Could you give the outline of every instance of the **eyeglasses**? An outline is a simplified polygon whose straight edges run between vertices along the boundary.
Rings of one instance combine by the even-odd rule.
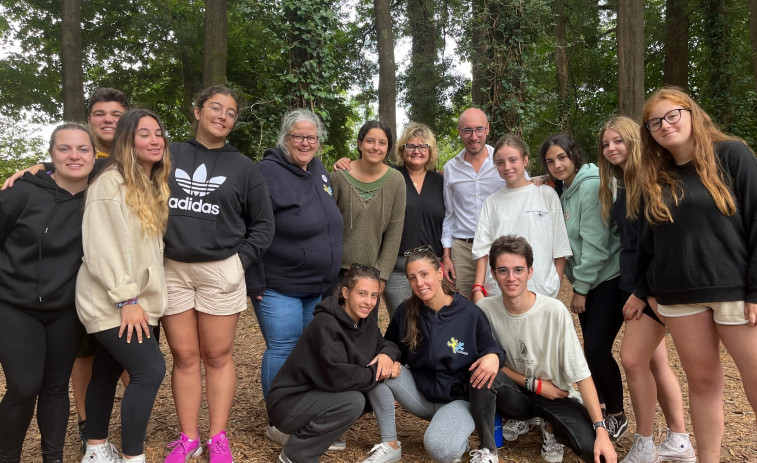
[[[415,151],[416,149],[420,152],[423,153],[427,152],[429,148],[429,144],[413,145],[415,144],[405,144],[404,146],[407,151],[411,153]]]
[[[514,276],[519,277],[523,275],[527,271],[526,267],[519,266],[511,269],[504,267],[499,267],[495,269],[495,273],[499,276],[504,277],[508,277],[511,272]]]
[[[480,136],[484,135],[486,131],[486,127],[481,126],[483,127],[471,128],[464,128],[460,130],[462,134],[463,137],[470,137],[474,132],[479,136]]]
[[[352,271],[362,272],[367,273],[374,277],[378,278],[380,274],[379,270],[373,267],[360,264],[352,264],[349,270]]]
[[[317,143],[319,139],[319,137],[310,135],[311,136],[298,135],[294,135],[290,134],[289,136],[296,144],[300,144],[304,141],[308,141],[306,142],[311,145]]]
[[[666,121],[668,124],[672,125],[678,123],[682,117],[681,114],[682,111],[690,111],[692,110],[681,108],[673,109],[667,112],[663,117],[657,118],[652,118],[645,122],[645,127],[651,132],[655,132],[659,130],[662,126],[662,120]]]
[[[224,114],[224,109],[221,105],[215,104],[202,105],[207,108],[208,108],[215,117],[218,117]],[[238,114],[235,110],[231,109],[226,109],[225,112],[226,117],[235,122],[238,118]]]
[[[423,253],[427,252],[432,251],[432,246],[428,245],[423,245],[406,251],[402,254],[406,257],[408,257],[416,253]]]

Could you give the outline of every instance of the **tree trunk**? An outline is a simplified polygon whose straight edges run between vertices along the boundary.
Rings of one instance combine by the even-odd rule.
[[[689,20],[686,10],[687,0],[666,0],[666,23],[664,69],[663,81],[664,85],[674,85],[688,91],[689,31]],[[753,6],[757,0],[752,0]]]
[[[391,0],[374,0],[376,22],[379,75],[378,89],[379,109],[379,119],[389,125],[393,132],[397,137],[396,118],[396,81],[394,51],[394,44],[391,13]],[[390,153],[390,157],[394,158],[394,153]]]
[[[642,0],[618,0],[617,25],[618,71],[618,88],[619,114],[628,116],[638,122],[641,122],[644,98],[644,12]]]
[[[472,61],[472,101],[475,106],[483,107],[487,98],[487,93],[484,89],[487,80],[485,77],[485,67],[488,57],[488,44],[487,33],[488,23],[486,20],[486,10],[487,12],[486,0],[472,0],[472,12],[474,20],[471,23],[473,28],[472,33],[473,40]]]
[[[227,43],[227,4],[226,0],[205,0],[204,40],[203,51],[203,86],[207,87],[226,83]]]
[[[83,87],[82,49],[81,30],[81,0],[62,0],[61,7],[62,17],[61,54],[64,110],[63,117],[65,121],[84,121],[86,116]]]
[[[410,120],[428,125],[432,130],[437,131],[437,117],[441,103],[440,91],[441,83],[440,69],[437,65],[441,35],[436,26],[435,11],[435,0],[407,0],[407,13],[408,27],[412,38],[410,65],[407,72],[406,85],[406,100],[409,106],[408,115]]]
[[[755,91],[757,91],[757,0],[751,0],[750,22],[749,23],[750,39],[752,51],[753,77],[754,77]]]
[[[568,124],[569,120],[567,116],[569,103],[567,98],[568,76],[567,43],[567,19],[565,15],[565,5],[564,0],[554,0],[555,30],[554,28],[556,48],[555,47],[557,75],[558,91],[559,129],[565,131],[569,131]]]

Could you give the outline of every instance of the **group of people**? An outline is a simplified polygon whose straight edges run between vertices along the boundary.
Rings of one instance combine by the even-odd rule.
[[[84,329],[94,336],[94,359],[80,417],[86,462],[116,462],[120,452],[106,440],[116,385],[125,370],[121,450],[125,461],[142,462],[145,434],[155,396],[166,372],[157,341],[159,319],[173,357],[172,388],[180,430],[164,461],[183,463],[207,450],[213,463],[233,461],[225,430],[235,391],[234,332],[249,295],[266,344],[260,376],[269,419],[265,435],[283,445],[279,463],[315,463],[326,451],[346,448],[342,436],[361,415],[373,410],[381,436],[363,463],[400,462],[402,451],[396,428],[395,401],[406,411],[429,422],[423,444],[434,462],[456,462],[469,450],[474,463],[499,462],[494,435],[495,412],[505,419],[502,436],[512,442],[537,425],[543,434],[542,457],[549,462],[562,462],[565,444],[584,461],[618,461],[612,444],[628,430],[620,368],[611,349],[625,320],[621,357],[636,422],[634,443],[624,462],[719,461],[723,431],[721,339],[738,367],[749,403],[755,408],[757,339],[752,328],[757,322],[757,161],[744,141],[725,135],[686,93],[669,87],[653,94],[644,106],[643,127],[627,117],[611,118],[598,133],[598,165],[588,163],[576,142],[566,134],[549,135],[537,154],[554,183],[533,182],[528,173],[531,152],[522,139],[510,135],[488,146],[489,125],[485,113],[472,107],[461,114],[457,130],[465,147],[437,173],[438,151],[434,134],[424,124],[408,124],[398,141],[383,121],[368,121],[357,133],[358,160],[340,159],[330,174],[318,156],[327,134],[319,117],[307,109],[292,110],[282,120],[277,143],[256,165],[225,142],[241,106],[232,89],[218,85],[202,91],[195,104],[196,137],[185,142],[167,144],[158,115],[118,103],[105,131],[97,129],[98,91],[92,96],[90,130],[80,124],[63,124],[51,135],[51,163],[15,178],[16,185],[0,193],[0,280],[9,290],[0,295],[0,359],[8,386],[0,406],[0,462],[17,462],[37,402],[44,462],[61,461],[68,411],[68,382]],[[664,338],[669,329],[687,377],[696,455],[686,430],[681,387],[669,364]],[[210,438],[203,447],[199,426],[204,363]],[[664,442],[653,442],[655,407],[659,401],[668,427]],[[568,309],[556,299],[564,275],[573,293]],[[391,321],[382,336],[376,312],[382,299]],[[582,349],[569,312],[578,315],[584,342]],[[470,451],[468,437],[477,430],[481,446]],[[394,149],[397,167],[386,161]]]

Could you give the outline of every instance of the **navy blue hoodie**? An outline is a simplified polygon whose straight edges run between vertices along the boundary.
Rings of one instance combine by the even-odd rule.
[[[46,171],[40,171],[34,176],[27,172],[12,188],[0,192],[0,304],[18,308],[46,310],[74,309],[75,281],[82,259],[82,203],[84,191],[73,195],[58,186]]]
[[[314,157],[305,170],[291,163],[280,149],[267,149],[263,159],[258,163],[258,167],[266,182],[272,205],[275,225],[275,233],[271,245],[262,260],[262,265],[253,265],[248,268],[247,275],[248,294],[254,296],[262,292],[263,287],[285,294],[300,293],[324,293],[338,275],[343,251],[343,218],[333,198],[329,175],[321,161]]]
[[[419,318],[417,326],[421,339],[416,351],[410,351],[409,346],[401,341],[406,335],[407,301],[403,302],[398,306],[384,337],[399,346],[401,352],[400,363],[408,366],[418,389],[428,400],[438,403],[445,403],[459,399],[468,400],[470,377],[469,367],[482,356],[493,353],[500,357],[500,369],[505,363],[505,354],[494,338],[487,318],[480,308],[463,297],[459,293],[455,293],[451,304],[442,308],[437,312],[420,303]]]

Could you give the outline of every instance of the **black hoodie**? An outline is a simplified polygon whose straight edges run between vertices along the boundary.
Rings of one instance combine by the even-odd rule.
[[[330,392],[355,391],[365,392],[375,387],[376,365],[368,365],[375,356],[381,353],[388,355],[394,362],[399,356],[399,350],[395,344],[387,341],[382,337],[374,317],[368,317],[355,323],[334,296],[325,299],[315,307],[313,319],[307,327],[272,383],[267,399],[268,410],[274,409],[280,400],[288,396],[314,390]]]
[[[300,293],[322,293],[328,289],[339,272],[343,250],[343,218],[334,200],[328,173],[320,160],[315,158],[309,163],[306,170],[292,164],[280,149],[267,149],[258,166],[266,182],[270,196],[275,220],[275,235],[270,247],[259,264],[250,266],[247,272],[247,287],[249,296],[256,296],[264,286],[282,294]]]
[[[41,171],[34,175],[27,173],[11,188],[0,192],[0,304],[18,308],[44,310],[74,309],[75,281],[82,259],[82,203],[84,192],[73,195],[58,186],[46,171]]]

